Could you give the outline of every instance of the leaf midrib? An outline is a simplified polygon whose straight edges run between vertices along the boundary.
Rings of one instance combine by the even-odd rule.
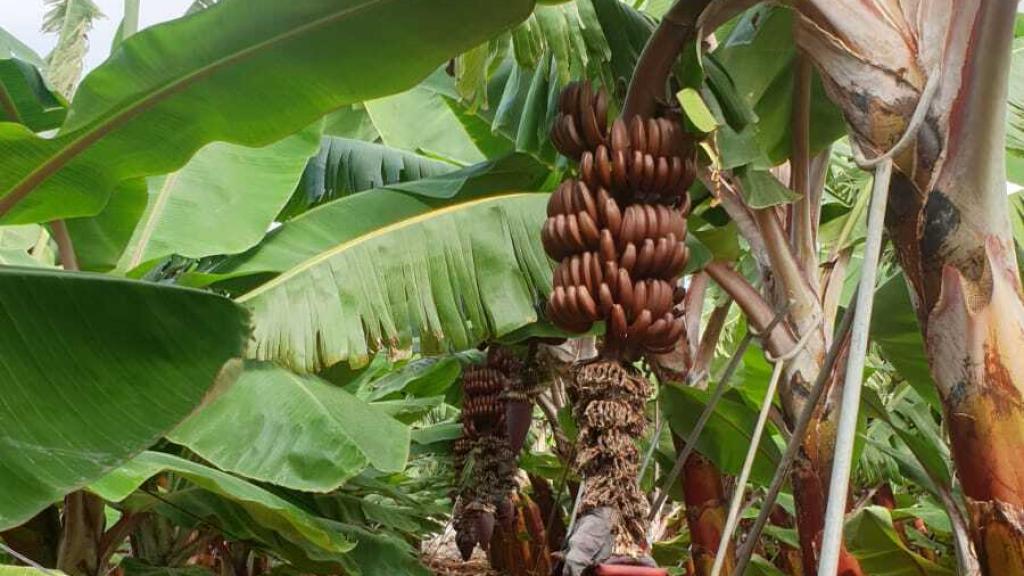
[[[268,291],[340,253],[348,250],[355,246],[406,227],[447,214],[489,202],[494,202],[535,195],[531,192],[519,192],[521,193],[502,194],[460,203],[429,211],[382,227],[337,245],[314,256],[305,260],[251,291],[236,298],[235,302],[242,303],[252,299],[262,293]]]
[[[149,95],[129,105],[92,128],[85,130],[76,138],[72,140],[57,154],[29,173],[11,189],[9,193],[0,199],[0,216],[2,216],[34,189],[94,143],[136,116],[155,106],[169,96],[186,89],[196,82],[233,63],[241,61],[279,43],[374,7],[392,2],[395,0],[370,0],[364,4],[336,12],[275,36],[219,59],[164,85]]]
[[[139,239],[129,263],[128,270],[138,266],[155,230],[159,217],[166,206],[167,200],[182,171],[178,171],[167,176],[163,185],[158,194],[148,218],[144,223]]]

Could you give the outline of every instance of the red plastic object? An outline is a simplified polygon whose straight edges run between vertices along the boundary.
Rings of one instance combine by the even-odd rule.
[[[653,568],[645,566],[616,564],[603,564],[596,567],[594,574],[597,576],[668,576],[668,571],[662,568]]]

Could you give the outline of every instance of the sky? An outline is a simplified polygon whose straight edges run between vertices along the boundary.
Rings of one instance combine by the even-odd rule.
[[[57,35],[41,33],[40,28],[46,10],[44,0],[0,0],[0,26],[36,51],[40,56],[45,57],[56,43]],[[90,46],[85,63],[86,69],[90,70],[100,64],[108,55],[112,39],[123,15],[123,0],[94,0],[106,17],[96,23],[90,35]],[[148,26],[182,16],[193,0],[140,0],[140,29]]]

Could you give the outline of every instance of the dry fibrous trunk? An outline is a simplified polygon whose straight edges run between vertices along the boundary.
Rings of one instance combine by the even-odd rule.
[[[642,435],[646,425],[644,408],[651,393],[650,385],[639,373],[614,361],[600,361],[579,366],[573,390],[575,398],[574,412],[579,428],[576,467],[583,480],[579,513],[583,515],[602,508],[612,508],[618,520],[611,526],[614,539],[613,556],[641,557],[647,553],[648,502],[637,481],[641,456],[634,440]]]
[[[1024,434],[1024,306],[1006,206],[1004,150],[1007,81],[1017,3],[1007,0],[871,1],[807,0],[795,3],[799,11],[798,42],[820,70],[832,98],[841,106],[855,137],[869,155],[882,153],[896,142],[906,128],[931,75],[940,74],[938,87],[912,148],[896,157],[886,226],[909,283],[951,437],[952,453],[967,502],[973,539],[983,571],[989,574],[1024,574],[1024,460],[1019,456]]]
[[[517,512],[512,500],[516,487],[516,452],[512,449],[508,432],[505,395],[507,391],[516,387],[515,381],[521,377],[522,363],[506,350],[492,346],[484,365],[467,367],[464,372],[462,382],[464,394],[462,414],[463,436],[455,442],[453,458],[457,488],[453,497],[456,503],[453,518],[457,544],[464,560],[468,560],[477,546],[489,551],[496,522],[507,527],[516,520]]]

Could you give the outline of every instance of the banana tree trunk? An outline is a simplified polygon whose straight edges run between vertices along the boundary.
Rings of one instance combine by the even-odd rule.
[[[969,510],[972,535],[983,571],[988,574],[1023,574],[1024,565],[1024,383],[1024,305],[1007,213],[1004,150],[1007,81],[1017,3],[1010,0],[804,0],[793,3],[800,13],[797,41],[821,72],[831,97],[841,106],[854,136],[869,156],[889,149],[906,129],[931,74],[941,74],[937,93],[927,105],[927,115],[911,150],[897,156],[886,226],[907,277],[924,336],[932,373],[942,399],[952,442],[952,452]]]
[[[680,478],[685,503],[687,525],[689,529],[691,557],[694,567],[694,573],[698,576],[710,576],[721,540],[727,514],[727,499],[720,471],[710,460],[695,451],[686,460]],[[733,573],[734,563],[733,542],[730,540],[725,544],[730,547],[720,575],[727,576]],[[673,440],[678,450],[682,450],[685,440],[673,434]]]

